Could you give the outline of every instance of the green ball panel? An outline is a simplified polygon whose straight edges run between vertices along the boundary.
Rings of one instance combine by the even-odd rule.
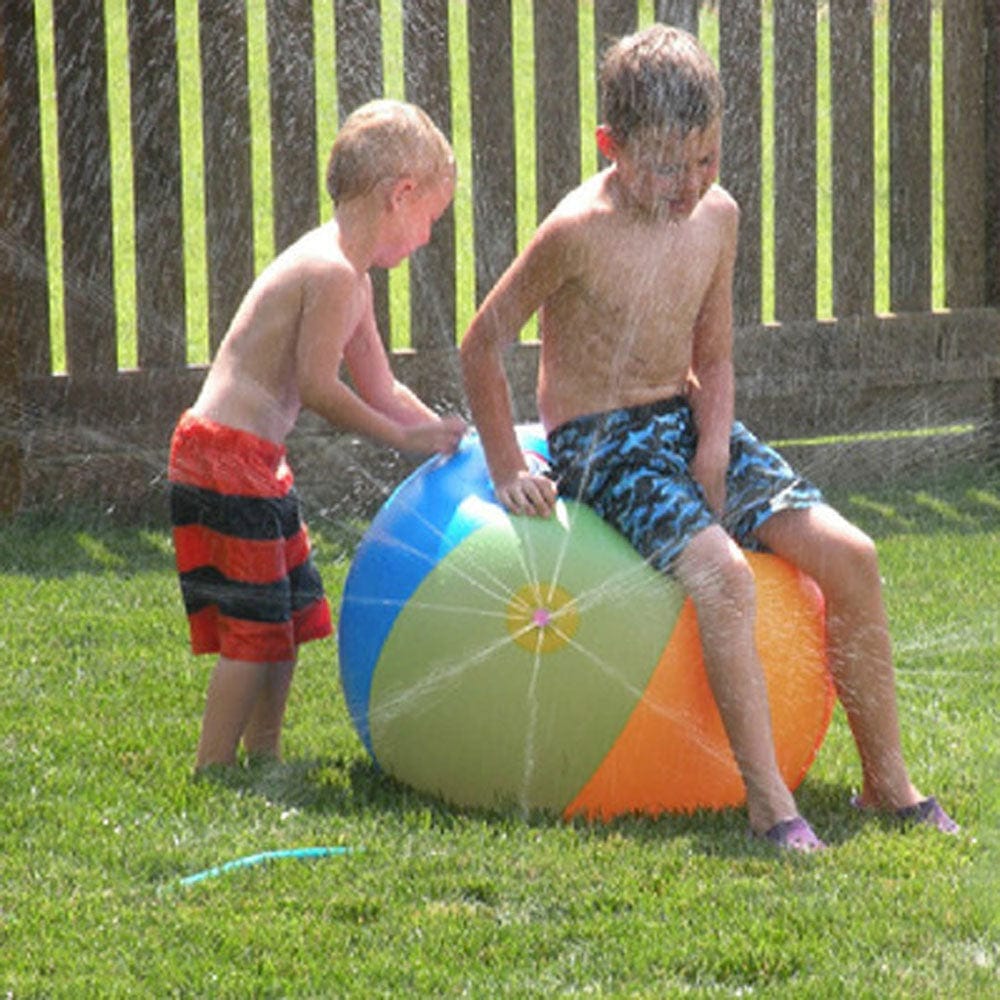
[[[679,586],[648,567],[629,544],[584,506],[562,502],[554,518],[506,518],[480,527],[440,561],[409,599],[386,640],[374,673],[368,713],[373,747],[380,766],[399,780],[461,806],[562,810],[587,781],[616,740],[653,673],[681,609],[683,595]],[[542,652],[529,626],[528,648],[517,642],[507,617],[512,596],[532,584],[558,586],[569,595],[576,618],[571,637]],[[572,616],[552,618],[556,634]]]

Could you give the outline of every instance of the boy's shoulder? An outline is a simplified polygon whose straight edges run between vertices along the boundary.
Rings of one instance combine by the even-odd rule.
[[[608,185],[608,171],[594,175],[566,194],[543,222],[538,233],[549,242],[559,241],[570,244],[596,242],[601,245],[625,229],[631,231],[633,221],[622,211]],[[716,182],[708,189],[687,221],[693,225],[684,228],[686,232],[713,232],[725,239],[734,239],[739,226],[740,210],[737,200],[722,186]]]
[[[284,258],[289,265],[315,266],[321,268],[337,268],[349,266],[341,245],[336,227],[331,223],[327,223],[305,232],[276,259]]]
[[[356,281],[358,275],[341,248],[335,229],[324,225],[306,232],[281,252],[271,263],[268,268],[275,278],[308,283],[316,281]]]
[[[565,252],[603,238],[602,233],[607,225],[616,222],[614,208],[606,189],[603,174],[597,174],[588,178],[575,188],[566,193],[540,224],[535,234],[534,243],[552,247],[561,247]]]
[[[550,217],[555,221],[563,224],[595,220],[607,215],[613,211],[613,201],[609,194],[607,184],[608,170],[590,176],[565,194],[553,210]]]
[[[740,219],[740,210],[738,202],[725,188],[716,183],[712,185],[702,198],[693,214],[692,219],[704,234],[724,245],[734,245],[737,239]]]
[[[739,204],[729,191],[719,184],[715,182],[703,196],[700,206],[715,214],[730,218],[734,217],[738,218],[740,211]]]

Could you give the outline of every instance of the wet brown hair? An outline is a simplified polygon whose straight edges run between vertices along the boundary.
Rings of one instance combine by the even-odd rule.
[[[604,52],[599,76],[603,122],[619,142],[624,142],[640,131],[651,129],[666,132],[678,130],[683,134],[706,127],[722,115],[724,94],[716,66],[695,37],[682,29],[656,24],[644,30],[617,40]]]
[[[326,172],[326,188],[336,205],[371,191],[382,180],[392,181],[410,175],[419,181],[448,175],[454,168],[454,154],[448,141],[426,113],[416,105],[381,98],[363,105],[350,114],[343,124],[332,146]]]

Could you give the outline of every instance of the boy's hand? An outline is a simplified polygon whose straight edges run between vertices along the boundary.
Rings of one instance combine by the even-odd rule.
[[[466,430],[466,423],[462,418],[455,415],[450,415],[437,420],[427,421],[404,427],[401,450],[425,454],[441,453],[450,455],[456,450]]]
[[[704,460],[697,452],[692,462],[691,470],[694,477],[699,483],[704,491],[709,507],[716,516],[721,517],[725,509],[726,493],[726,467],[716,462],[712,463]]]
[[[496,495],[505,508],[512,513],[517,514],[549,517],[553,511],[557,497],[556,484],[545,475],[530,472],[526,470],[519,470],[513,477],[502,483],[495,484]]]

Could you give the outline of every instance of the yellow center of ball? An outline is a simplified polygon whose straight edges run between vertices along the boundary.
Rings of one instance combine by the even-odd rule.
[[[512,595],[507,605],[507,627],[515,642],[532,653],[549,653],[567,644],[576,631],[579,623],[579,616],[574,599],[567,591],[557,584],[525,584]]]

